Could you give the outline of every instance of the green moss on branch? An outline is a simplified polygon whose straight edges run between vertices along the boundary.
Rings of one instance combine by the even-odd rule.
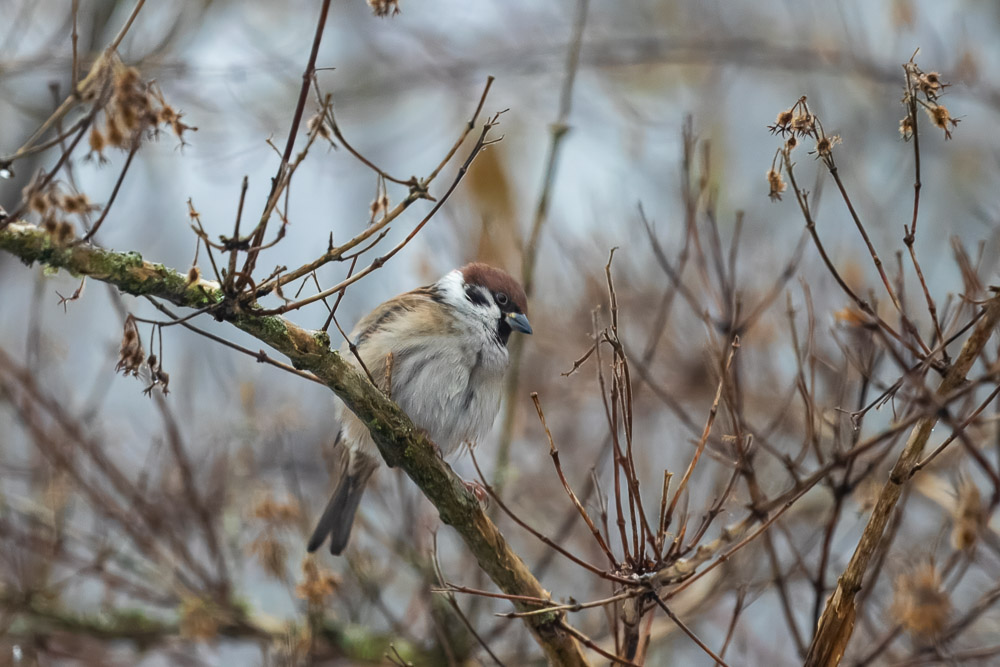
[[[400,409],[330,347],[330,338],[323,332],[310,331],[278,316],[256,316],[251,312],[232,313],[226,310],[221,317],[289,358],[293,365],[320,378],[345,404],[367,424],[387,464],[402,468],[437,508],[444,523],[454,526],[483,569],[503,593],[544,599],[550,597],[453,471],[435,452],[434,446]],[[45,231],[32,225],[12,224],[0,231],[0,248],[30,264],[36,262],[115,285],[126,294],[155,296],[180,306],[202,308],[223,302],[223,296],[217,284],[203,279],[189,286],[185,275],[164,266],[143,260],[138,253],[112,251],[85,244],[58,246]],[[523,618],[551,662],[558,665],[587,665],[586,659],[574,637],[559,626],[560,614],[540,614]],[[517,604],[520,611],[532,608]]]

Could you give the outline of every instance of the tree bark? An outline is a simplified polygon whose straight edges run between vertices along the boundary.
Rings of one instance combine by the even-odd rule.
[[[47,232],[31,224],[11,223],[0,230],[0,248],[28,264],[37,263],[112,284],[126,294],[152,296],[187,308],[204,308],[219,304],[214,314],[286,356],[295,367],[318,376],[368,427],[386,463],[403,470],[438,510],[442,520],[458,532],[487,576],[506,594],[549,599],[549,595],[508,543],[455,473],[436,453],[432,442],[415,427],[404,412],[331,348],[328,334],[303,328],[282,317],[255,315],[252,308],[239,311],[224,303],[217,282],[201,280],[189,285],[185,275],[163,265],[148,262],[135,252],[117,252],[86,244],[58,245]],[[582,666],[589,664],[575,638],[560,626],[562,613],[545,613],[523,618],[552,665]],[[536,607],[514,602],[520,612]]]
[[[926,443],[940,416],[936,413],[919,420],[912,430],[903,451],[894,466],[882,490],[850,562],[838,580],[836,589],[829,599],[819,622],[805,662],[806,667],[831,667],[839,664],[852,634],[856,615],[855,597],[864,584],[864,577],[872,556],[877,553],[887,525],[905,484],[911,479],[914,467],[920,459]],[[984,313],[973,331],[966,340],[959,355],[947,372],[936,392],[936,398],[945,397],[964,383],[968,372],[983,350],[1000,318],[1000,296],[995,296],[986,303]]]

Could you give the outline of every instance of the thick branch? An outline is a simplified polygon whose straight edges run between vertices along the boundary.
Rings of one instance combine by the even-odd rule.
[[[905,484],[909,481],[940,415],[935,413],[921,419],[913,428],[903,451],[894,466],[882,490],[849,564],[838,580],[837,588],[829,599],[812,642],[805,664],[811,667],[838,665],[843,656],[852,633],[856,614],[855,596],[861,590],[870,560],[878,551],[884,532]],[[1000,296],[994,296],[985,304],[985,312],[937,389],[936,397],[940,398],[948,395],[964,383],[967,374],[987,343],[1000,319]]]
[[[30,264],[36,262],[115,285],[126,294],[155,296],[182,307],[197,308],[221,304],[215,314],[287,356],[297,368],[316,374],[368,426],[386,462],[403,469],[439,511],[442,521],[455,528],[483,569],[503,593],[549,600],[549,595],[510,546],[457,475],[435,452],[432,443],[416,428],[402,410],[382,394],[335,350],[331,350],[327,333],[306,330],[281,317],[256,315],[251,311],[238,312],[223,304],[218,283],[201,280],[189,286],[185,275],[164,266],[143,260],[139,253],[111,251],[86,244],[58,246],[46,231],[32,225],[17,223],[0,231],[0,248]],[[524,619],[553,665],[584,665],[588,664],[577,641],[560,624],[562,613],[544,613]],[[536,606],[514,603],[524,611]]]

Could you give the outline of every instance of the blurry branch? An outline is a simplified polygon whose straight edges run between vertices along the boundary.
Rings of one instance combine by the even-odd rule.
[[[462,610],[454,594],[446,582],[438,557],[437,541],[435,536],[432,557],[435,576],[440,589],[432,589],[432,593],[441,593],[447,603],[468,631],[493,660],[496,664],[502,667],[504,663],[499,659]]]
[[[586,70],[634,70],[635,66],[702,67],[707,65],[739,67],[748,76],[747,71],[813,73],[881,86],[898,83],[899,70],[859,49],[841,48],[833,42],[804,37],[801,45],[779,43],[765,38],[729,37],[722,33],[708,37],[683,35],[679,30],[668,36],[595,37],[588,39],[588,47],[581,57],[580,66]],[[395,69],[388,75],[340,90],[340,94],[349,97],[373,90],[400,92],[420,89],[443,77],[460,82],[472,81],[485,69],[507,76],[539,75],[557,70],[573,40],[564,44],[547,42],[507,44],[491,50],[479,49],[467,57],[455,56],[444,62],[435,62],[432,70],[426,62],[418,61],[406,69]],[[963,94],[979,100],[996,110],[1000,110],[1000,89],[982,80],[973,82]],[[11,63],[16,70],[27,69],[32,64]],[[270,63],[260,62],[257,67],[267,67]]]
[[[104,610],[96,614],[79,614],[56,604],[46,596],[5,591],[0,593],[0,609],[3,613],[16,615],[19,623],[8,635],[8,639],[37,636],[43,633],[50,637],[59,633],[77,635],[91,639],[130,642],[146,649],[158,645],[171,646],[185,631],[183,623],[167,622],[138,610]],[[330,650],[338,658],[349,658],[355,664],[378,663],[371,658],[373,647],[380,648],[392,643],[418,664],[428,664],[433,658],[431,654],[408,642],[402,643],[398,637],[374,631],[360,625],[326,621],[317,631],[332,645]],[[271,619],[261,618],[258,624],[239,619],[221,623],[214,630],[219,636],[233,639],[240,638],[258,641],[275,641],[287,631],[282,625],[274,629]]]
[[[789,108],[780,112],[769,131],[784,138],[784,145],[777,150],[768,177],[771,198],[778,201],[786,187],[780,172],[787,174],[807,228],[829,272],[863,315],[857,318],[878,335],[903,374],[879,398],[851,415],[856,430],[868,409],[894,399],[909,380],[919,380],[914,398],[922,405],[905,446],[881,490],[857,546],[832,595],[827,600],[806,656],[806,664],[814,667],[839,665],[851,638],[859,611],[880,573],[901,523],[912,476],[927,462],[922,460],[923,451],[939,419],[949,424],[971,458],[992,481],[995,489],[1000,489],[1000,478],[965,432],[965,428],[995,396],[991,394],[981,408],[966,419],[957,419],[950,414],[947,397],[976,383],[965,378],[980,357],[1000,320],[1000,294],[985,300],[981,312],[972,319],[975,325],[954,362],[949,360],[941,324],[914,249],[921,186],[919,146],[917,136],[917,108],[923,108],[948,140],[958,121],[940,101],[945,86],[937,72],[923,72],[912,58],[904,64],[905,80],[903,103],[907,111],[898,128],[904,139],[914,141],[915,168],[912,223],[904,228],[904,239],[921,286],[937,343],[933,350],[926,344],[904,308],[902,252],[897,253],[900,275],[894,288],[842,181],[833,154],[840,137],[826,133],[818,117],[810,111],[804,96]],[[811,154],[824,165],[835,182],[902,324],[902,332],[896,332],[878,315],[875,309],[853,291],[829,258],[818,235],[807,193],[797,183],[791,154],[803,139],[816,140]],[[933,395],[923,387],[923,374],[932,367],[944,377]],[[982,289],[976,278],[966,281],[968,301]],[[872,656],[884,650],[893,639],[895,631],[890,631]],[[815,582],[818,606],[824,574],[822,570]],[[989,376],[995,373],[995,365],[984,357]],[[916,366],[904,356],[907,351],[917,359]],[[822,564],[825,569],[828,546],[824,547]],[[905,349],[895,349],[892,338]],[[940,588],[940,582],[934,578],[933,588]],[[963,277],[976,273],[963,269]],[[829,525],[827,543],[834,526]]]
[[[73,42],[74,46],[72,79],[74,83],[71,93],[25,142],[12,155],[0,157],[0,168],[8,169],[14,161],[53,146],[79,127],[81,135],[92,122],[96,114],[96,110],[86,119],[79,121],[68,131],[55,138],[40,145],[35,144],[52,128],[58,125],[65,116],[80,103],[94,96],[104,74],[107,64],[131,27],[146,0],[138,0],[126,21],[113,40],[93,64],[87,76],[81,81],[77,82],[76,28],[76,14],[74,2],[73,23]]]
[[[26,625],[20,632],[40,632],[42,628],[52,631],[61,631],[103,640],[125,640],[148,646],[157,642],[168,642],[176,639],[181,631],[176,623],[164,622],[139,611],[117,610],[105,611],[92,615],[78,614],[53,603],[43,595],[26,595],[11,591],[2,591],[0,595],[0,607],[4,612],[17,614]],[[228,637],[262,638],[268,635],[260,629],[244,621],[238,620],[218,627],[219,634]]]
[[[878,551],[886,528],[904,486],[910,479],[933,429],[941,415],[936,412],[921,419],[914,427],[904,448],[880,494],[878,500],[849,564],[839,579],[835,592],[829,599],[808,654],[806,664],[811,666],[837,665],[842,657],[852,633],[856,615],[855,596],[862,588],[866,571],[873,555]],[[937,389],[936,398],[946,396],[964,383],[967,374],[984,349],[1000,319],[1000,296],[994,296],[985,304],[985,313],[963,345],[962,349]]]
[[[375,258],[368,266],[335,285],[303,299],[286,304],[266,314],[281,314],[342,292],[347,287],[380,267],[407,244],[440,209],[449,198],[464,177],[476,156],[486,147],[501,139],[488,139],[489,132],[498,124],[500,113],[493,114],[485,123],[477,140],[446,191],[436,200],[427,194],[427,188],[441,170],[454,156],[474,128],[494,78],[489,77],[474,113],[459,138],[433,172],[425,179],[414,179],[408,196],[380,219],[342,245],[330,248],[321,256],[315,260],[264,283],[256,289],[256,295],[263,295],[296,279],[310,274],[317,269],[333,261],[347,259],[347,253],[382,231],[413,203],[419,199],[431,199],[436,203],[407,236],[385,255]],[[324,113],[330,114],[328,105]],[[328,121],[334,122],[331,114]]]
[[[435,453],[433,443],[414,427],[406,415],[351,366],[339,353],[331,349],[327,334],[306,330],[280,317],[256,315],[252,310],[240,312],[231,309],[215,311],[217,316],[287,356],[296,368],[313,373],[344,401],[345,405],[366,423],[388,465],[401,467],[437,508],[443,522],[455,527],[482,568],[503,592],[546,599],[550,597],[480,507],[479,502],[447,464]],[[0,232],[0,248],[30,264],[36,261],[50,268],[60,268],[117,286],[122,292],[159,298],[187,308],[202,308],[224,301],[218,284],[203,280],[189,282],[186,276],[165,266],[145,261],[136,253],[120,253],[88,245],[58,246],[50,234],[34,225],[15,223]],[[586,665],[586,660],[572,632],[562,622],[560,614],[552,613],[525,618],[526,623],[552,663],[562,665]],[[515,608],[526,611],[529,607],[515,601]]]
[[[211,573],[194,554],[188,542],[175,526],[165,526],[162,520],[163,508],[150,501],[138,486],[102,448],[103,441],[88,434],[60,402],[41,391],[31,371],[17,365],[7,354],[0,351],[0,390],[15,408],[23,425],[43,456],[51,463],[53,468],[64,472],[95,511],[120,527],[140,551],[156,562],[167,563],[179,591],[208,591],[220,605],[227,605],[229,584],[222,572]]]
[[[573,36],[567,51],[564,80],[561,90],[557,119],[550,127],[550,140],[542,187],[536,206],[531,232],[522,252],[522,283],[526,294],[530,300],[533,291],[535,267],[541,231],[547,219],[563,139],[569,130],[568,119],[571,110],[573,89],[580,59],[582,39],[589,7],[589,0],[578,0]],[[509,459],[517,408],[516,396],[519,389],[521,360],[523,353],[523,341],[518,336],[510,344],[510,367],[505,379],[502,427],[495,463],[496,493],[501,496],[508,476]]]
[[[271,211],[282,191],[287,186],[290,176],[289,171],[291,156],[313,77],[319,48],[329,12],[330,0],[323,0],[316,26],[313,42],[306,67],[302,75],[302,83],[286,144],[277,173],[272,180],[272,187],[260,222],[251,236],[251,246],[247,255],[243,271],[237,283],[237,291],[243,288],[250,279],[260,252],[263,240],[271,215]]]

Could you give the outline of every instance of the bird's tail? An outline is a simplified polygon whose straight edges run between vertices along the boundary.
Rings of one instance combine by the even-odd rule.
[[[378,461],[372,456],[353,450],[349,452],[348,464],[308,543],[307,548],[310,553],[315,552],[330,535],[330,552],[335,555],[339,555],[347,545],[356,512],[367,482],[378,465]]]

